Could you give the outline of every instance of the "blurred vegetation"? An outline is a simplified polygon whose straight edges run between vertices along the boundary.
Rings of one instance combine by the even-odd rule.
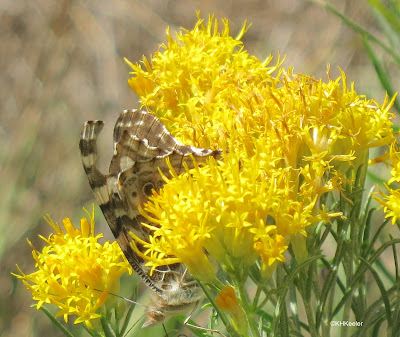
[[[325,76],[327,62],[331,64],[332,77],[338,75],[338,65],[346,72],[349,81],[356,81],[356,91],[381,101],[385,95],[370,59],[379,60],[379,66],[383,65],[393,91],[397,91],[399,86],[399,65],[382,49],[371,47],[371,43],[323,8],[307,1],[286,0],[280,1],[265,0],[199,1],[168,0],[136,1],[123,0],[53,1],[46,0],[26,1],[3,0],[0,5],[0,30],[2,46],[0,53],[0,103],[0,184],[3,198],[0,204],[0,262],[0,336],[61,336],[45,315],[31,308],[30,293],[10,275],[17,263],[28,272],[32,262],[31,252],[25,240],[27,236],[40,248],[37,234],[48,235],[49,229],[42,216],[49,212],[56,222],[67,216],[75,220],[79,219],[82,206],[87,206],[94,200],[81,165],[77,144],[81,124],[88,119],[103,119],[106,124],[101,146],[105,163],[111,155],[111,130],[121,109],[138,107],[137,98],[127,85],[129,68],[123,61],[124,56],[134,61],[154,52],[165,39],[165,28],[170,25],[172,33],[180,27],[192,28],[196,20],[195,10],[199,10],[204,18],[211,13],[230,20],[234,36],[246,19],[253,24],[244,40],[247,50],[263,59],[266,55],[287,54],[285,66],[292,65],[297,72],[308,73],[316,77]],[[335,8],[379,39],[385,38],[382,22],[375,18],[366,2],[361,0],[350,1],[340,0],[334,3]],[[113,238],[99,211],[98,227],[108,239]],[[367,53],[364,44],[370,47]]]
[[[322,5],[330,12],[337,16],[343,22],[362,37],[365,48],[378,76],[380,82],[385,91],[392,97],[398,90],[394,85],[399,83],[395,83],[391,69],[395,68],[400,69],[400,55],[399,51],[400,41],[400,5],[398,1],[365,0],[375,17],[379,30],[380,34],[372,33],[366,28],[359,25],[350,18],[340,12],[333,6],[327,2],[316,0],[311,1]],[[380,57],[377,48],[386,53],[389,58],[389,62],[384,58]],[[397,113],[400,113],[400,102],[398,97],[394,106]]]

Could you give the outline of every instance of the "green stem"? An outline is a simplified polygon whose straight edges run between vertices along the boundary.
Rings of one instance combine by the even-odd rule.
[[[303,298],[303,301],[306,314],[310,333],[311,336],[316,337],[318,336],[318,332],[316,327],[316,323],[314,317],[313,304],[312,306],[311,299],[311,293],[309,289],[307,289],[308,284],[309,285],[307,281],[303,281],[308,279],[307,274],[306,276],[304,272],[302,272],[303,276],[301,277],[303,280],[301,283],[301,294]]]
[[[252,337],[261,337],[257,326],[252,307],[251,307],[247,292],[246,291],[243,282],[239,281],[240,282],[236,282],[236,288],[238,289],[241,303],[243,309],[246,315],[247,320],[251,331]]]

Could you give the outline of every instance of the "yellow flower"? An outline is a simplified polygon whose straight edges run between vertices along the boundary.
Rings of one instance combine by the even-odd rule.
[[[400,152],[396,144],[394,143],[393,142],[390,148],[390,156],[392,169],[391,172],[392,178],[389,179],[388,184],[390,184],[394,182],[400,182]]]
[[[220,309],[229,313],[235,326],[237,330],[243,334],[246,334],[248,328],[248,324],[246,318],[246,316],[236,296],[234,288],[230,286],[226,286],[225,288],[220,291],[216,299],[216,303]]]
[[[263,262],[269,267],[277,261],[277,260],[283,262],[285,261],[283,254],[289,246],[284,246],[285,241],[283,236],[279,235],[272,237],[269,235],[259,236],[259,240],[254,243],[254,250],[259,253],[262,258]]]
[[[277,66],[268,67],[271,57],[262,62],[255,57],[248,54],[240,40],[248,28],[245,23],[236,38],[229,36],[230,31],[228,20],[222,20],[223,28],[219,33],[218,21],[211,16],[206,25],[199,19],[192,31],[183,30],[173,39],[167,28],[167,44],[161,46],[152,59],[143,58],[144,69],[138,64],[133,64],[126,60],[133,70],[132,77],[128,82],[132,89],[139,95],[142,104],[153,111],[166,125],[168,129],[184,143],[192,143],[200,147],[217,149],[227,136],[226,132],[230,128],[237,113],[231,104],[231,91],[237,92],[241,90],[242,85],[249,83],[260,83],[270,80],[270,73],[276,70]]]
[[[384,200],[380,199],[375,196],[374,197],[383,207],[386,214],[385,218],[389,218],[390,216],[392,219],[391,221],[394,225],[399,217],[400,219],[400,189],[392,189],[386,185],[385,185],[389,193],[389,195],[385,195],[384,193],[380,192],[381,196],[385,199]]]
[[[131,268],[116,242],[111,243],[107,241],[102,246],[97,240],[103,236],[100,234],[94,237],[94,206],[93,213],[89,215],[90,225],[86,218],[82,218],[80,222],[80,229],[76,229],[68,217],[63,220],[64,230],[48,216],[46,220],[56,232],[47,238],[40,236],[48,245],[43,248],[41,252],[37,251],[29,240],[27,241],[33,249],[32,254],[35,261],[37,270],[30,274],[26,274],[17,266],[21,275],[12,274],[20,279],[32,293],[33,298],[37,303],[37,310],[45,303],[53,303],[61,309],[56,316],[63,316],[66,323],[71,315],[77,316],[75,323],[83,322],[92,329],[91,321],[99,317],[106,304],[109,292],[118,293],[119,287],[119,280],[122,274],[127,272],[131,273]]]
[[[247,29],[245,24],[236,38],[230,38],[228,20],[223,20],[223,30],[218,32],[218,21],[210,17],[206,26],[200,18],[193,30],[180,32],[174,40],[167,29],[167,43],[149,60],[143,59],[144,69],[138,64],[130,64],[133,70],[129,84],[140,96],[142,104],[156,113],[168,128],[181,142],[199,147],[224,150],[222,160],[211,160],[201,167],[196,166],[179,177],[175,173],[159,193],[155,193],[144,207],[143,214],[157,225],[149,228],[154,232],[149,243],[141,242],[147,250],[144,256],[151,267],[179,262],[184,263],[195,277],[209,281],[216,275],[208,256],[220,262],[226,270],[245,272],[258,259],[263,260],[263,268],[268,268],[278,261],[284,261],[283,254],[294,237],[307,235],[307,226],[342,215],[340,211],[329,211],[330,206],[321,202],[321,197],[331,191],[352,191],[356,182],[356,175],[360,173],[359,182],[364,180],[369,148],[391,144],[394,139],[389,109],[394,103],[386,98],[382,106],[357,94],[353,85],[347,86],[345,73],[335,80],[330,79],[329,70],[327,82],[283,69],[279,60],[274,66],[269,66],[272,58],[260,61],[245,50],[240,39]]]
[[[386,214],[385,218],[392,218],[391,221],[394,225],[399,217],[400,219],[400,189],[391,189],[388,185],[394,182],[400,182],[400,153],[397,144],[393,143],[390,148],[391,170],[391,177],[388,182],[385,186],[387,190],[388,194],[386,194],[379,190],[379,195],[384,198],[382,199],[375,195],[372,196],[380,203],[384,210]]]

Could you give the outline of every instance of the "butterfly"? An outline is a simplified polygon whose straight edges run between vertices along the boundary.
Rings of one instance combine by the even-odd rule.
[[[142,207],[154,191],[159,191],[165,183],[158,170],[166,176],[171,177],[166,160],[168,158],[171,165],[178,175],[185,172],[184,163],[190,168],[194,167],[191,156],[195,157],[197,163],[203,163],[211,156],[219,160],[222,151],[214,151],[183,144],[170,134],[162,122],[151,113],[139,110],[124,110],[119,117],[115,125],[113,138],[114,146],[114,153],[112,157],[108,174],[103,174],[96,165],[98,155],[97,146],[97,139],[104,125],[103,121],[88,121],[82,126],[79,145],[83,166],[96,199],[109,226],[127,259],[135,271],[149,288],[153,291],[152,301],[146,312],[147,318],[142,327],[147,327],[161,322],[170,317],[183,314],[193,310],[202,298],[203,293],[199,285],[183,264],[179,263],[158,267],[150,275],[150,267],[145,266],[146,261],[134,251],[131,245],[132,237],[128,232],[132,232],[143,241],[149,242],[150,230],[141,223],[151,223],[139,212],[138,207]],[[143,246],[138,242],[134,242],[139,250],[143,252]]]

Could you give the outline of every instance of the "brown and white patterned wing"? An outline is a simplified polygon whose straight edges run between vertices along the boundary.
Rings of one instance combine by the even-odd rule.
[[[100,172],[96,165],[98,155],[97,148],[97,139],[104,125],[103,121],[88,121],[82,126],[79,147],[80,149],[83,166],[96,199],[99,204],[108,223],[113,225],[115,222],[115,212],[109,207],[105,208],[104,205],[107,205],[111,201],[110,197],[113,193],[117,193],[116,178],[104,175]]]
[[[141,225],[142,222],[148,223],[147,219],[142,216],[138,210],[148,199],[154,189],[158,191],[164,183],[159,173],[158,168],[169,177],[169,169],[165,161],[168,156],[172,166],[179,175],[183,170],[184,160],[190,168],[194,165],[189,155],[193,155],[199,163],[204,162],[208,156],[220,157],[222,152],[196,148],[180,143],[172,136],[161,122],[153,115],[143,111],[133,110],[125,110],[120,116],[116,123],[114,131],[114,155],[111,161],[109,175],[103,175],[96,166],[97,154],[97,138],[103,126],[103,121],[88,121],[82,128],[80,146],[83,165],[95,196],[112,231],[128,260],[134,269],[149,286],[161,296],[165,292],[165,288],[168,283],[168,277],[176,277],[176,272],[169,273],[164,271],[156,272],[150,278],[148,269],[144,265],[144,261],[133,250],[130,245],[132,239],[129,233],[131,231],[147,242],[149,233],[147,228]],[[171,266],[170,270],[181,270],[181,266]]]
[[[117,185],[118,174],[103,175],[99,170],[96,165],[98,155],[97,148],[97,139],[104,125],[103,121],[88,121],[82,126],[79,146],[83,165],[95,197],[104,215],[109,226],[117,240],[127,259],[134,269],[141,277],[145,283],[157,293],[161,295],[163,293],[153,283],[148,277],[143,268],[143,260],[137,256],[130,246],[131,239],[128,228],[124,228],[124,224],[121,223],[120,214],[125,214],[124,205],[120,196]]]
[[[123,171],[130,167],[137,161],[148,161],[154,158],[160,158],[165,157],[175,152],[179,155],[185,156],[190,153],[196,157],[204,157],[212,154],[213,151],[206,149],[202,149],[180,143],[176,138],[172,136],[166,128],[157,117],[145,111],[137,110],[124,110],[117,121],[114,130],[114,155],[110,167],[110,173],[114,173]]]
[[[189,154],[193,155],[199,163],[204,162],[208,156],[220,157],[220,151],[213,151],[206,149],[202,149],[180,143],[171,135],[165,127],[155,116],[144,111],[134,110],[125,110],[119,117],[114,130],[114,155],[110,167],[110,175],[119,174],[117,183],[119,194],[124,201],[126,213],[120,215],[124,218],[121,222],[143,240],[147,241],[149,233],[146,227],[141,226],[142,222],[149,222],[138,212],[138,206],[142,206],[152,194],[153,188],[157,191],[165,184],[159,172],[158,167],[168,177],[170,177],[169,170],[166,161],[167,156],[178,175],[184,171],[183,164],[184,160],[190,168],[194,166]]]

